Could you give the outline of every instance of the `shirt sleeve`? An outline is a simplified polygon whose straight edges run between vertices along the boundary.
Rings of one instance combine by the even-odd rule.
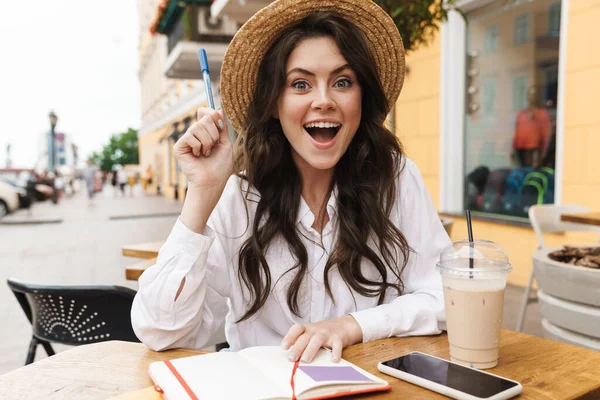
[[[212,337],[222,326],[229,310],[228,299],[231,289],[229,270],[231,264],[232,242],[227,234],[229,219],[226,212],[232,201],[230,180],[219,203],[211,215],[204,235],[197,234],[189,229],[178,219],[164,245],[160,250],[156,265],[147,269],[139,279],[139,289],[134,299],[131,314],[133,328],[138,338],[152,350],[162,350],[182,347],[199,349],[206,346]],[[177,300],[175,298],[184,277],[186,281]]]
[[[404,286],[403,295],[395,298],[390,302],[377,307],[356,312],[351,314],[361,327],[363,334],[363,343],[392,336],[432,335],[441,333],[445,328],[445,316],[443,290],[441,277],[436,268],[436,264],[443,249],[452,243],[443,226],[417,167],[412,161],[406,159],[406,163],[400,177],[397,210],[400,222],[399,227],[413,251],[410,253],[408,262],[402,274]]]

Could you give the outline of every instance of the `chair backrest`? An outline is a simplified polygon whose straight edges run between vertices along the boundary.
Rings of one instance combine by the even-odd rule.
[[[132,328],[130,315],[132,303],[136,292],[129,288],[108,285],[104,286],[52,286],[32,284],[9,278],[7,282],[32,325],[33,333],[38,339],[72,345],[78,345],[111,340],[119,340],[135,342],[139,342]]]
[[[600,227],[574,223],[565,222],[561,221],[561,215],[567,213],[576,213],[589,212],[588,208],[577,205],[559,205],[546,204],[542,205],[533,205],[528,209],[529,219],[538,239],[538,249],[547,248],[543,239],[543,233],[556,232],[554,233],[565,232],[588,231],[597,231],[600,235]]]

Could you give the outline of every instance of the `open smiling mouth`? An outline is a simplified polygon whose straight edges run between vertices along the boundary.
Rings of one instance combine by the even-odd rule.
[[[340,130],[342,125],[338,123],[324,122],[318,122],[314,123],[311,123],[304,125],[304,128],[309,135],[318,143],[328,143],[332,141]]]

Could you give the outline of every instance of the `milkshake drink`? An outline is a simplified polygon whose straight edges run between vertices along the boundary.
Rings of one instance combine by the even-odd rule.
[[[461,364],[480,369],[491,368],[497,366],[499,355],[499,345],[506,278],[511,268],[505,253],[500,247],[491,242],[483,241],[475,241],[471,245],[467,240],[455,243],[441,254],[438,265],[443,281],[448,336],[451,360]]]

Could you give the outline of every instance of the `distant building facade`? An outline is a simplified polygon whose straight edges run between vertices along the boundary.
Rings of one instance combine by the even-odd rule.
[[[195,120],[197,108],[207,105],[198,58],[198,48],[206,48],[210,65],[212,85],[216,102],[219,105],[219,78],[220,68],[227,45],[239,27],[241,22],[222,13],[217,19],[211,16],[211,7],[221,3],[208,1],[138,0],[138,12],[140,32],[139,55],[140,64],[139,77],[141,92],[141,125],[138,135],[140,154],[140,165],[144,168],[151,166],[154,174],[150,190],[160,192],[166,196],[180,199],[184,199],[187,183],[172,153],[173,145]]]

